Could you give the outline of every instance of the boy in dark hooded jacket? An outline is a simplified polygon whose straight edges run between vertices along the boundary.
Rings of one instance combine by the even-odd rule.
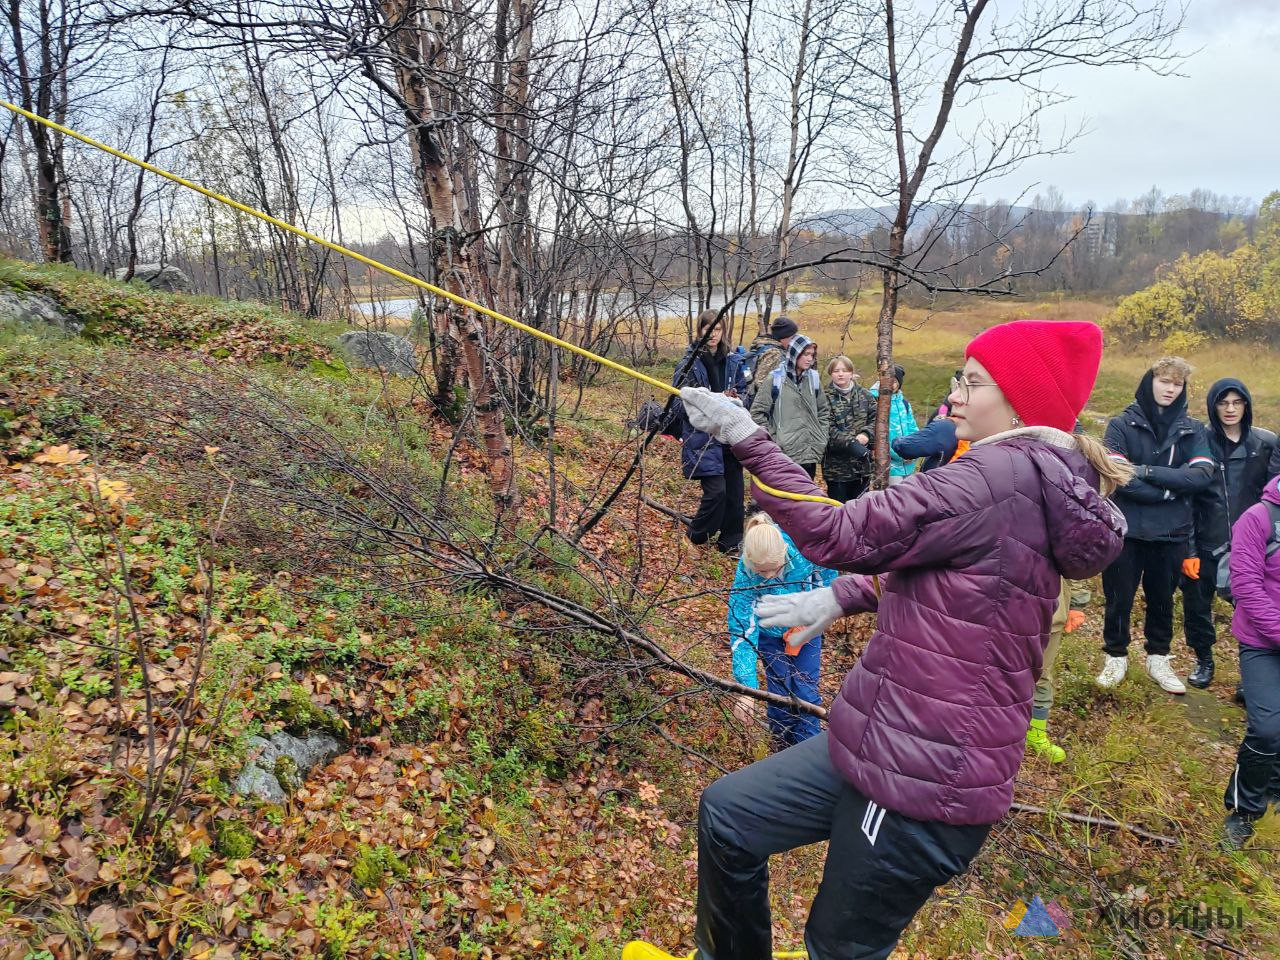
[[[1210,387],[1207,397],[1208,424],[1203,430],[1204,440],[1216,465],[1211,484],[1193,498],[1195,555],[1181,581],[1186,642],[1196,655],[1198,664],[1186,681],[1196,688],[1206,688],[1214,678],[1215,665],[1212,649],[1216,639],[1212,610],[1220,561],[1230,547],[1231,528],[1246,510],[1260,501],[1267,480],[1274,474],[1270,463],[1276,448],[1276,434],[1252,425],[1252,397],[1244,383],[1234,378],[1221,378]]]
[[[1180,570],[1191,573],[1195,565],[1189,544],[1192,538],[1192,495],[1206,489],[1213,480],[1214,464],[1200,423],[1187,415],[1186,387],[1192,367],[1180,357],[1166,357],[1154,363],[1135,391],[1135,402],[1108,423],[1104,440],[1113,457],[1127,459],[1135,468],[1134,479],[1115,493],[1115,500],[1129,524],[1122,553],[1102,574],[1106,604],[1104,627],[1105,665],[1096,682],[1105,689],[1119,685],[1127,672],[1131,613],[1137,590],[1142,585],[1146,603],[1145,632],[1148,674],[1165,692],[1185,694],[1185,687],[1168,664],[1172,635],[1173,601]]]

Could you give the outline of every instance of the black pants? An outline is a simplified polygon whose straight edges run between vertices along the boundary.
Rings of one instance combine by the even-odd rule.
[[[1101,574],[1106,603],[1104,623],[1104,651],[1111,656],[1122,657],[1127,655],[1130,638],[1130,624],[1134,600],[1139,584],[1143,588],[1146,605],[1144,632],[1146,653],[1154,655],[1168,655],[1172,643],[1173,598],[1186,552],[1186,542],[1145,541],[1126,538],[1121,555]]]
[[[718,533],[718,549],[729,550],[739,547],[742,539],[744,519],[744,484],[742,467],[727,447],[723,447],[724,475],[699,478],[702,488],[702,494],[698,509],[688,528],[688,537],[693,544],[703,544]]]
[[[1237,762],[1224,795],[1225,806],[1246,817],[1255,818],[1266,812],[1268,803],[1280,801],[1280,650],[1267,650],[1240,645],[1241,683],[1245,690],[1247,723],[1246,735],[1238,752]]]
[[[833,480],[827,481],[827,493],[830,498],[846,503],[859,497],[864,493],[868,485],[869,478],[864,477],[847,480]]]
[[[912,820],[878,806],[846,782],[833,767],[828,754],[828,733],[823,733],[720,779],[703,792],[700,804],[698,844],[699,854],[696,941],[700,960],[768,960],[771,955],[768,855],[829,839],[822,880],[806,925],[804,943],[812,960],[882,960],[890,955],[902,932],[935,889],[964,871],[985,841],[991,825],[961,826]]]
[[[1210,653],[1216,641],[1216,633],[1213,616],[1213,606],[1216,589],[1217,561],[1209,552],[1199,552],[1199,558],[1201,563],[1198,581],[1182,576],[1181,581],[1184,615],[1184,627],[1187,644],[1199,657]]]

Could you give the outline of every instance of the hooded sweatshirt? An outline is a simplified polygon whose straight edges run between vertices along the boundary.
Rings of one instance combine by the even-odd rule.
[[[1178,397],[1168,407],[1161,407],[1156,401],[1154,395],[1154,371],[1149,370],[1144,376],[1135,392],[1135,400],[1156,435],[1159,442],[1163,443],[1166,439],[1170,429],[1187,411],[1187,387],[1185,383]]]
[[[953,824],[990,824],[1006,813],[1012,801],[1014,780],[1023,758],[1033,696],[1063,578],[1085,578],[1100,572],[1121,552],[1125,528],[1121,514],[1098,493],[1098,478],[1071,435],[1046,427],[1029,427],[990,437],[950,464],[840,506],[777,498],[755,486],[753,496],[813,563],[858,575],[838,578],[832,588],[845,613],[877,611],[876,629],[830,709],[828,745],[834,765],[846,779],[877,804],[911,818]],[[760,431],[731,448],[747,470],[767,485],[803,494],[821,493]]]
[[[1273,525],[1266,503],[1280,505],[1280,476],[1269,480],[1262,495],[1262,502],[1248,508],[1233,527],[1231,536],[1230,581],[1235,607],[1232,623],[1232,633],[1242,645],[1263,649],[1280,650],[1280,550],[1267,555],[1266,546],[1272,535]]]
[[[1269,463],[1276,447],[1276,436],[1272,432],[1252,426],[1252,397],[1244,383],[1234,378],[1225,378],[1215,382],[1209,389],[1207,397],[1208,424],[1204,432],[1205,440],[1215,463],[1213,481],[1194,499],[1195,543],[1200,554],[1215,558],[1229,545],[1232,526],[1248,508],[1259,502],[1270,473]],[[1246,404],[1241,424],[1241,440],[1233,443],[1225,433],[1217,409],[1218,402],[1227,391],[1239,392]]]
[[[796,335],[788,345],[785,363],[774,370],[768,381],[760,385],[752,405],[751,414],[756,423],[766,428],[785,454],[798,464],[815,465],[822,461],[828,443],[830,423],[829,404],[814,365],[802,374],[797,371],[797,362],[801,354],[813,341],[802,335]]]
[[[1135,466],[1137,473],[1132,481],[1116,492],[1116,502],[1125,514],[1130,539],[1157,542],[1188,542],[1188,553],[1194,553],[1189,542],[1193,532],[1192,496],[1206,489],[1212,481],[1214,468],[1202,424],[1186,415],[1186,387],[1168,408],[1160,408],[1155,402],[1152,387],[1154,376],[1149,370],[1135,391],[1135,401],[1120,415],[1111,419],[1105,432],[1105,443],[1114,457],[1127,460]]]
[[[895,364],[894,375],[898,382],[898,388],[891,397],[889,418],[890,476],[907,476],[915,472],[915,459],[906,459],[893,449],[894,441],[910,436],[919,430],[910,404],[903,391],[903,385],[906,373],[903,367]],[[870,388],[871,396],[879,397],[879,381]]]

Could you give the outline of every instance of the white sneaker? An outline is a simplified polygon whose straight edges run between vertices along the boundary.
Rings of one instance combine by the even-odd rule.
[[[1096,679],[1098,685],[1107,689],[1114,688],[1123,680],[1127,672],[1128,660],[1127,656],[1117,657],[1106,655],[1104,667],[1101,673]]]
[[[1146,668],[1148,673],[1159,685],[1163,690],[1175,694],[1185,694],[1186,690],[1185,686],[1169,665],[1170,656],[1166,655],[1148,655],[1146,659]]]

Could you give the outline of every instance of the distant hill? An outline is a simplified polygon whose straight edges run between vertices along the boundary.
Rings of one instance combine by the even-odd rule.
[[[849,208],[826,211],[803,218],[796,225],[801,229],[860,238],[878,228],[888,228],[896,213],[896,208],[885,205],[876,207]],[[923,204],[917,208],[912,228],[920,228],[934,221],[937,217],[950,214],[955,208],[944,204]],[[1010,222],[1016,222],[1036,210],[1030,206],[1013,205],[1008,208]],[[976,211],[989,210],[992,205],[984,204],[967,204],[964,209]]]

